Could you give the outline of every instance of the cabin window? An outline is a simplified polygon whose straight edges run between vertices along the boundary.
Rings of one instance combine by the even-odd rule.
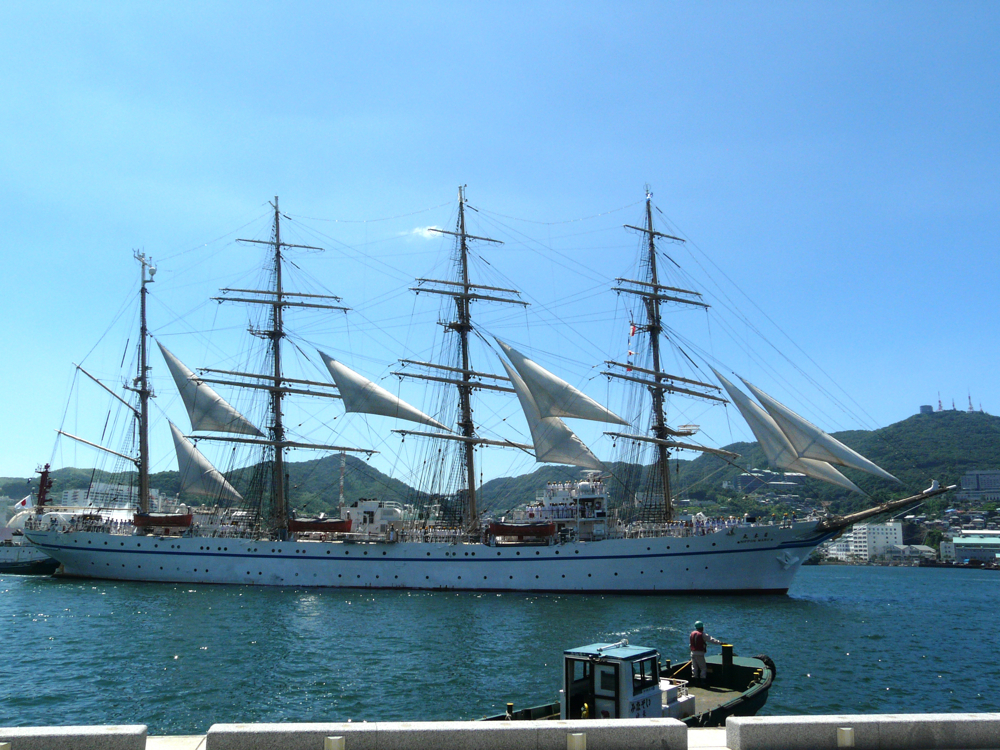
[[[591,678],[592,665],[589,661],[577,660],[572,660],[573,672],[572,681],[576,682],[580,680],[586,680],[589,682]]]
[[[658,671],[655,657],[632,663],[633,675],[633,695],[636,695],[658,685]]]

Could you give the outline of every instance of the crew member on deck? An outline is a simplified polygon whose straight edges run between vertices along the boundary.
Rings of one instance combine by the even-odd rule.
[[[691,633],[689,638],[691,657],[691,664],[692,684],[702,681],[704,686],[708,687],[708,672],[705,657],[708,644],[722,645],[722,641],[704,633],[704,624],[701,620],[695,622],[695,628]]]

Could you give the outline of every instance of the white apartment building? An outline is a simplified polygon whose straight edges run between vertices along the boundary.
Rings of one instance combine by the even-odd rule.
[[[128,485],[120,485],[104,483],[93,483],[90,488],[63,490],[61,498],[61,504],[66,507],[136,507],[138,503],[138,488]],[[150,507],[160,507],[161,503],[168,498],[158,490],[150,489]]]
[[[857,524],[852,528],[851,554],[854,559],[868,561],[882,557],[895,545],[902,545],[902,522],[888,522],[881,524]]]

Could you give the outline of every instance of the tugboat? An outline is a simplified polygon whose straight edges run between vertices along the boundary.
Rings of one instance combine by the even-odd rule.
[[[692,685],[690,661],[672,668],[669,660],[663,661],[657,649],[630,645],[626,639],[615,643],[596,643],[564,651],[563,685],[558,702],[516,710],[510,702],[504,714],[484,718],[485,721],[558,719],[675,718],[692,727],[722,727],[729,716],[753,716],[763,707],[776,672],[773,662],[768,656],[736,657],[730,644],[722,645],[722,655],[706,657],[709,678],[698,686]]]

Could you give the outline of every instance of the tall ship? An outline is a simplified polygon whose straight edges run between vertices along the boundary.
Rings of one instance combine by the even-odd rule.
[[[418,279],[412,290],[446,300],[440,360],[401,359],[398,375],[445,389],[432,416],[416,408],[324,351],[312,353],[331,375],[328,381],[291,377],[284,366],[290,345],[305,356],[286,330],[286,315],[299,309],[346,311],[337,297],[289,290],[284,278],[293,248],[318,249],[284,242],[276,197],[270,240],[249,240],[268,246],[268,282],[255,289],[224,289],[220,301],[244,303],[265,312],[249,332],[264,345],[256,370],[190,369],[161,342],[156,342],[190,420],[190,436],[171,422],[183,497],[204,501],[151,506],[148,405],[151,395],[146,296],[156,268],[141,253],[140,324],[136,370],[119,399],[134,422],[132,448],[116,451],[73,436],[134,466],[136,506],[129,519],[95,510],[83,518],[61,517],[40,507],[24,527],[25,538],[59,562],[59,575],[120,580],[249,585],[491,591],[638,593],[785,593],[811,550],[859,521],[914,505],[948,490],[939,486],[847,516],[814,515],[779,519],[682,517],[674,506],[670,459],[678,451],[708,452],[733,462],[737,454],[697,443],[697,426],[672,424],[667,418],[667,399],[681,397],[737,407],[775,470],[801,473],[851,491],[861,491],[837,467],[855,468],[890,482],[898,480],[745,380],[746,393],[716,368],[704,379],[668,372],[663,349],[673,343],[661,309],[708,308],[698,291],[666,283],[661,273],[658,243],[683,241],[655,229],[651,195],[647,189],[644,223],[625,228],[642,236],[639,279],[619,278],[612,290],[634,302],[628,358],[607,360],[602,375],[631,392],[622,417],[508,343],[477,326],[472,313],[476,303],[527,306],[516,289],[476,283],[470,269],[470,245],[497,241],[467,232],[465,189],[460,189],[455,230],[432,229],[454,238],[453,277]],[[286,399],[294,395],[342,400],[346,419],[374,417],[408,423],[390,431],[423,447],[418,493],[409,504],[375,498],[340,504],[336,515],[302,518],[293,511],[286,456],[290,450],[374,454],[374,447],[293,441],[286,430]],[[528,452],[537,462],[577,467],[576,478],[552,482],[531,501],[502,515],[481,512],[481,452],[496,449]],[[491,436],[476,420],[476,400],[485,391],[517,400],[531,442]],[[574,420],[596,421],[622,454],[615,463],[600,460],[569,426]],[[251,452],[220,471],[202,453],[195,440]],[[235,408],[213,385],[259,397],[248,410]],[[475,342],[493,352],[500,367],[473,358]]]

